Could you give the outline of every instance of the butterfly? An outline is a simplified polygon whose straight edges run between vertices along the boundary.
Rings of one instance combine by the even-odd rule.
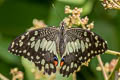
[[[20,36],[15,39],[10,45],[8,49],[9,51],[10,52],[14,54],[19,56],[23,56],[34,63],[39,69],[40,71],[43,67],[44,68],[44,72],[49,74],[50,76],[51,74],[56,72],[56,67],[59,66],[60,66],[60,74],[63,74],[63,76],[68,76],[72,73],[76,71],[81,65],[90,59],[96,56],[97,55],[104,53],[107,49],[107,42],[98,35],[92,31],[80,28],[67,28],[67,25],[66,27],[65,22],[61,22],[60,27],[56,28],[57,27],[46,27],[29,31],[26,32]],[[60,60],[58,59],[59,57],[60,55]]]

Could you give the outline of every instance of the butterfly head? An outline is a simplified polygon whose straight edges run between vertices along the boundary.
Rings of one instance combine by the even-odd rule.
[[[63,30],[64,30],[65,26],[66,28],[66,24],[63,20],[60,24],[60,29]]]

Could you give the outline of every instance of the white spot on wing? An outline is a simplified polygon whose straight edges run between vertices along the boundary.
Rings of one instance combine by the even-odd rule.
[[[19,51],[19,53],[22,53],[22,51]]]
[[[34,40],[31,44],[31,48],[33,48],[35,46],[35,42]]]
[[[73,68],[73,61],[71,64],[71,68]]]
[[[45,60],[43,59],[42,58],[41,64],[44,65],[45,64]]]
[[[41,49],[44,43],[44,39],[45,40],[47,39],[43,38],[40,45],[40,47]]]
[[[33,56],[31,56],[32,61],[33,60]]]
[[[98,40],[98,36],[95,36],[95,40]]]
[[[36,42],[35,47],[35,51],[37,52],[39,48],[40,44],[40,39]]]
[[[34,35],[38,35],[38,30],[37,32],[36,30]]]
[[[89,42],[89,47],[92,46],[91,42],[90,44]]]
[[[53,41],[48,49],[49,52],[52,48],[54,44],[54,43]]]
[[[89,42],[90,42],[89,38],[86,38],[86,41]]]
[[[85,36],[87,36],[87,32],[85,30],[84,35]]]
[[[97,53],[97,51],[94,52]]]
[[[37,55],[36,58],[38,60],[41,58]]]
[[[26,53],[27,51],[28,50],[24,50],[23,53]]]
[[[18,51],[19,50],[16,50],[16,54]]]
[[[104,52],[104,49],[102,49],[102,52]]]
[[[50,62],[50,68],[54,69],[53,63],[52,65]]]
[[[28,42],[28,47],[30,44],[30,42]]]
[[[12,44],[11,48],[13,48],[15,43],[13,41]]]
[[[33,37],[29,40],[32,41],[36,40],[35,39],[35,37]]]
[[[28,32],[24,35],[28,35],[30,33]]]
[[[25,37],[24,34],[23,36],[21,36],[22,41]]]
[[[73,51],[73,49],[69,41],[68,44],[67,42],[69,52],[72,53]],[[68,55],[69,55],[69,54],[68,53]]]
[[[69,71],[69,67],[68,65],[66,71]]]
[[[91,33],[94,37],[95,34],[92,32]]]
[[[63,70],[65,70],[66,66],[65,64],[63,67]]]
[[[72,46],[74,53],[75,51],[75,43],[73,42],[71,42],[71,46]]]
[[[88,57],[84,57],[84,60],[88,59],[86,58]]]
[[[77,64],[75,62],[74,67],[78,68],[77,67]]]
[[[82,39],[81,42],[81,49],[83,53],[85,50],[85,45]]]
[[[79,40],[78,38],[76,41],[78,49],[82,48],[81,47]]]
[[[42,46],[42,50],[43,52],[46,47],[47,45],[47,40],[45,38],[44,40],[44,44]]]
[[[40,61],[34,63],[38,63],[39,65]]]
[[[30,53],[28,51],[27,56],[30,56]]]
[[[94,53],[92,49],[91,52],[92,55]]]
[[[88,48],[88,43],[86,41],[85,46],[87,50]]]
[[[95,46],[98,47],[98,43],[96,41]]]
[[[52,41],[48,41],[47,45],[46,46],[46,52],[52,43]]]
[[[64,53],[62,57],[65,56],[67,55],[65,54],[69,54],[68,45],[66,45],[65,53]]]
[[[19,46],[21,47],[23,44],[23,42],[20,42]]]
[[[14,49],[11,50],[14,52]]]
[[[105,48],[105,43],[103,41],[103,48]]]
[[[56,49],[56,45],[54,41],[53,46],[53,47],[51,51],[50,52],[54,51],[53,52],[56,56],[57,54]]]
[[[81,61],[82,60],[82,56],[78,58],[80,59],[79,60]]]
[[[90,55],[90,53],[88,53],[88,58]]]
[[[21,40],[19,40],[19,43],[23,41]]]
[[[46,69],[49,69],[49,65],[47,63],[45,66]]]
[[[102,51],[98,50],[99,53]]]
[[[75,48],[77,51],[78,53],[78,46],[76,41],[73,43],[75,44]]]

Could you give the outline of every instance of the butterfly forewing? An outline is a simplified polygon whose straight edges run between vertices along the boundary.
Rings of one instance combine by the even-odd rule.
[[[43,29],[38,29],[31,31],[29,31],[18,37],[12,42],[8,49],[8,50],[14,54],[19,56],[23,56],[29,60],[34,62],[37,67],[41,70],[42,68],[43,67],[46,73],[51,74],[51,72],[55,73],[56,72],[56,68],[53,62],[54,61],[53,58],[56,57],[57,57],[56,41],[58,37],[58,32],[57,28],[41,28]]]
[[[68,29],[64,28],[64,25],[61,25],[60,28],[53,28],[53,27],[37,29],[32,31],[29,31],[20,36],[13,41],[9,47],[9,49],[8,50],[14,54],[21,56],[23,56],[29,60],[34,62],[37,67],[41,70],[43,68],[46,73],[51,74],[52,72],[55,73],[56,71],[56,67],[58,63],[58,54],[59,54],[61,58],[60,65],[60,73],[64,75],[62,76],[69,76],[71,72],[72,73],[75,72],[82,64],[86,62],[90,59],[95,56],[103,53],[107,50],[107,46],[106,41],[105,41],[99,36],[93,32],[79,28],[70,28]]]
[[[65,76],[66,74],[67,76],[71,73],[72,73],[77,70],[79,66],[83,63],[87,61],[93,57],[100,54],[104,53],[107,49],[107,46],[106,41],[104,41],[101,37],[94,33],[88,30],[86,30],[79,28],[73,28],[66,30],[65,37],[66,35],[65,43],[66,41],[65,45],[66,43],[66,48],[64,54],[63,53],[62,58],[66,59],[64,61],[64,65],[61,67],[60,72],[62,74]]]

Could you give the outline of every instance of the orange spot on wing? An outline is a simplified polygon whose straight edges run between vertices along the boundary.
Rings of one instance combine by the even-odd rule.
[[[57,66],[58,65],[58,61],[54,61],[54,65]]]
[[[61,68],[62,67],[64,63],[63,60],[60,64]]]

